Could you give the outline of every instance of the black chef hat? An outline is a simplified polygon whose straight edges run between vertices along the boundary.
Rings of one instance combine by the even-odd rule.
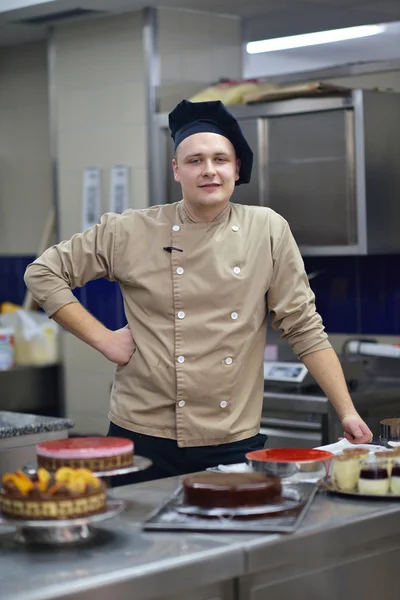
[[[187,100],[182,100],[169,115],[169,125],[171,132],[171,136],[174,140],[175,150],[184,139],[196,133],[207,132],[215,133],[223,136],[230,140],[235,149],[237,157],[241,160],[241,164],[237,185],[250,182],[253,160],[253,152],[248,144],[238,123],[234,116],[229,112],[221,101],[195,102],[191,102]]]

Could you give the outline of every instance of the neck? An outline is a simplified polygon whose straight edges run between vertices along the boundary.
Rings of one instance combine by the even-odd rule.
[[[187,202],[183,199],[184,208],[188,216],[193,222],[198,223],[206,223],[214,221],[219,215],[225,211],[228,206],[229,202],[226,202],[223,206],[197,207],[189,206]]]

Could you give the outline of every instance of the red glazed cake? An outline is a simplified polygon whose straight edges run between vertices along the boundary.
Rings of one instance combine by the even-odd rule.
[[[99,437],[91,437],[71,438],[49,441],[41,443],[36,446],[37,463],[39,467],[42,467],[50,471],[55,471],[59,468],[64,466],[74,468],[86,468],[96,472],[113,470],[133,466],[133,456],[134,446],[131,440],[123,438],[97,436]]]
[[[107,497],[105,484],[86,469],[73,469],[65,467],[60,469],[53,474],[43,468],[39,468],[36,474],[29,476],[19,470],[14,473],[7,473],[2,476],[2,488],[0,492],[0,512],[9,517],[16,519],[39,520],[64,520],[85,517],[106,511]]]
[[[279,477],[267,475],[263,473],[210,473],[191,475],[183,478],[184,494],[184,500],[187,505],[196,506],[202,508],[236,508],[260,506],[276,502],[281,499],[281,485]]]

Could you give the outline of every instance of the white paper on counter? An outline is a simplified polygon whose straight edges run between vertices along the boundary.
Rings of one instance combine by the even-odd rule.
[[[372,452],[379,451],[383,451],[387,449],[382,446],[378,445],[366,444],[354,444],[350,443],[347,439],[343,438],[343,439],[338,441],[338,442],[323,446],[317,447],[316,449],[324,450],[332,453],[337,454],[341,452],[346,448],[367,448]]]
[[[235,463],[237,464],[223,465],[221,464],[215,467],[206,470],[218,471],[219,472],[228,472],[226,473],[233,472],[251,472],[251,467],[246,463]]]

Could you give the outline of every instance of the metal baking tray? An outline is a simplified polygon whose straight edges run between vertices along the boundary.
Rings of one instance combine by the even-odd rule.
[[[153,530],[164,531],[228,532],[245,533],[291,533],[297,530],[306,514],[319,488],[317,483],[302,483],[290,484],[282,484],[283,495],[291,496],[296,495],[303,499],[296,508],[287,510],[277,513],[270,513],[259,517],[243,518],[243,511],[240,519],[233,516],[205,517],[185,514],[179,511],[184,506],[183,497],[183,486],[179,487],[167,501],[151,513],[142,524],[142,529],[149,531]]]
[[[342,490],[336,487],[332,481],[329,481],[323,484],[322,489],[330,493],[339,495],[347,497],[357,498],[362,500],[365,499],[371,499],[375,501],[383,500],[396,501],[400,500],[400,494],[395,494],[389,491],[385,494],[367,494],[360,492],[356,489],[349,491]]]

